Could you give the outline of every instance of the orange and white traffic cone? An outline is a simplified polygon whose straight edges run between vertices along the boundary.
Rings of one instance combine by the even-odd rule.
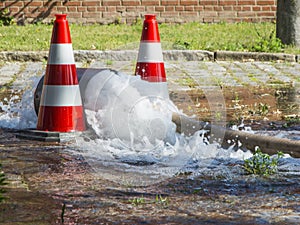
[[[85,131],[85,122],[81,97],[76,70],[68,22],[66,18],[66,14],[57,14],[52,33],[51,43],[46,71],[43,88],[38,117],[37,130],[46,131],[68,132],[77,131]]]
[[[137,62],[136,66],[135,75],[140,75],[142,79],[151,82],[166,82],[166,76],[161,45],[159,33],[158,28],[158,24],[156,20],[156,16],[149,14],[150,15],[145,15],[145,19],[143,25],[143,29],[139,49]]]

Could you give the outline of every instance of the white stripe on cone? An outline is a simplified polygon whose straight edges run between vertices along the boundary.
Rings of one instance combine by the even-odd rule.
[[[82,101],[81,99],[79,85],[44,85],[40,105],[43,106],[80,106],[82,105]]]
[[[162,52],[161,43],[142,42],[140,44],[138,56],[138,62],[159,63],[163,63],[163,56]]]
[[[74,56],[73,53],[72,44],[51,44],[49,54],[48,64],[56,65],[57,64],[61,65],[66,64],[75,64]]]

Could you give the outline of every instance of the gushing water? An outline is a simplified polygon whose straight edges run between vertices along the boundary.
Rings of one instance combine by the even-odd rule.
[[[236,164],[240,161],[252,156],[250,151],[237,150],[232,148],[224,149],[217,143],[208,143],[204,130],[200,130],[190,137],[185,136],[176,132],[176,126],[172,121],[172,113],[181,113],[170,100],[166,83],[152,83],[141,80],[139,76],[129,76],[125,74],[109,70],[104,70],[92,77],[83,75],[80,81],[80,86],[86,87],[81,91],[84,107],[89,130],[76,138],[76,144],[70,146],[68,150],[75,154],[81,154],[97,173],[105,178],[124,183],[136,185],[142,185],[160,181],[168,178],[179,172],[191,171],[195,174],[205,173],[224,174],[229,177],[234,175],[226,163]],[[9,97],[5,98],[0,104],[3,111],[0,116],[0,123],[2,128],[22,129],[35,128],[37,119],[33,105],[33,93],[40,77],[31,79],[31,86],[22,91],[12,91]],[[298,173],[299,160],[291,160],[291,171]],[[281,165],[284,170],[288,170],[290,163]]]

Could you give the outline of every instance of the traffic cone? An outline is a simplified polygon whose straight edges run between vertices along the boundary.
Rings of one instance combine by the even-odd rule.
[[[37,130],[46,131],[68,132],[85,130],[85,122],[82,103],[78,81],[69,28],[67,19],[66,18],[66,14],[57,14],[54,23],[48,60],[41,99],[38,117]]]
[[[166,75],[164,66],[163,57],[158,28],[158,24],[156,20],[156,15],[145,15],[145,19],[143,25],[143,29],[139,49],[137,62],[136,66],[135,75],[140,75],[142,79],[151,82],[166,82]]]

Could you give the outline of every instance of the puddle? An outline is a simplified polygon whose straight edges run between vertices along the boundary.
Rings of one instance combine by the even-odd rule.
[[[33,90],[27,90],[22,94],[9,91],[2,93],[2,111],[0,118],[2,129],[0,159],[9,181],[17,185],[8,187],[8,200],[0,206],[0,222],[4,224],[34,222],[38,224],[94,224],[119,222],[126,224],[146,223],[150,224],[169,223],[196,224],[200,221],[210,224],[280,224],[284,223],[297,224],[300,219],[300,213],[298,203],[300,199],[299,186],[299,160],[288,157],[280,160],[279,173],[269,178],[245,175],[242,169],[242,160],[251,156],[249,151],[223,149],[217,144],[208,144],[202,131],[191,137],[186,137],[175,133],[169,114],[173,110],[181,110],[188,115],[195,115],[202,120],[219,122],[222,118],[223,112],[212,111],[213,107],[201,90],[177,91],[170,92],[170,98],[173,103],[167,103],[163,111],[157,110],[153,105],[162,105],[159,98],[152,99],[146,98],[134,89],[140,81],[134,80],[133,84],[122,90],[118,85],[114,86],[116,100],[106,102],[106,106],[101,108],[94,105],[88,112],[88,120],[93,129],[77,138],[76,144],[49,146],[48,144],[16,139],[14,129],[35,128],[36,121],[33,104]],[[299,94],[291,88],[261,88],[223,87],[222,90],[226,106],[224,111],[226,115],[226,123],[249,126],[258,131],[275,129],[271,122],[276,125],[277,130],[299,126],[299,120],[287,127],[283,125],[287,123],[284,116],[300,112],[291,106],[299,99]],[[135,127],[119,127],[111,120],[100,120],[107,114],[106,118],[117,113],[119,121],[129,120]],[[121,83],[131,84],[129,78],[122,75]],[[106,130],[101,127],[104,123],[113,125]],[[146,119],[143,115],[151,115],[151,122]],[[152,138],[147,137],[148,130],[153,134]],[[113,106],[114,111],[105,111]],[[139,128],[139,124],[143,124],[144,128]],[[118,112],[126,112],[123,116]],[[156,136],[160,131],[163,135]],[[153,129],[153,123],[158,130]],[[127,128],[129,132],[121,130]],[[145,106],[148,111],[144,112]]]

